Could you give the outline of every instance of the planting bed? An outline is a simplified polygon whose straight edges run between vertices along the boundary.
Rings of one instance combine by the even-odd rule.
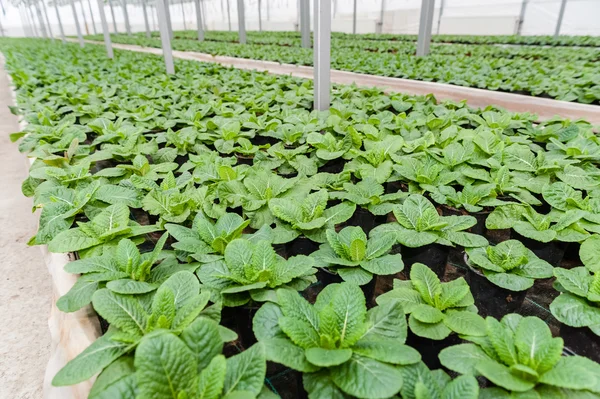
[[[405,42],[357,39],[342,36],[332,40],[331,65],[333,69],[384,76],[444,83],[461,86],[516,93],[598,105],[600,98],[599,63],[600,49],[563,47],[557,48],[535,47],[508,47],[472,45],[433,45],[431,53],[428,57],[415,57],[415,44]],[[313,65],[312,49],[299,48],[300,41],[286,36],[266,39],[263,33],[246,45],[225,41],[233,36],[228,32],[213,32],[209,38],[222,34],[224,40],[210,40],[199,42],[196,38],[196,32],[176,32],[172,45],[175,50],[193,51],[217,55],[273,61],[290,64]],[[161,48],[161,43],[158,37],[147,39],[142,33],[135,36],[113,35],[112,40],[116,43],[132,44]],[[89,39],[101,41],[102,35],[91,35]]]
[[[313,112],[311,81],[179,60],[175,76],[165,76],[161,57],[117,50],[115,60],[107,60],[101,47],[52,44],[42,40],[1,40],[0,45],[18,94],[16,112],[29,123],[23,132],[11,136],[34,161],[22,190],[41,211],[39,232],[29,242],[55,253],[75,253],[78,258],[64,266],[67,272],[80,275],[72,290],[58,300],[57,307],[68,314],[91,304],[101,318],[104,334],[54,376],[54,386],[77,384],[98,374],[89,398],[352,398],[509,398],[513,397],[592,398],[600,396],[599,334],[600,330],[600,181],[597,165],[600,146],[589,122],[557,119],[538,124],[528,114],[513,114],[490,107],[479,110],[457,103],[345,86],[334,87],[331,111]]]

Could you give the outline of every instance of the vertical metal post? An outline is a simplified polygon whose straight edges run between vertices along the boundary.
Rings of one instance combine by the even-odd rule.
[[[239,37],[239,43],[242,44],[246,44],[247,40],[246,35],[245,23],[245,19],[244,0],[237,0],[238,23]]]
[[[81,0],[80,4],[82,15],[82,17],[86,33],[86,35],[89,35],[89,30],[88,26],[85,12],[84,8],[83,1]]]
[[[384,17],[385,9],[385,0],[381,0],[381,4],[379,20],[376,25],[376,33],[378,34],[382,34],[383,32]]]
[[[147,11],[146,0],[141,0],[141,2],[143,13],[145,27],[146,35],[147,38],[151,38],[150,28],[149,23],[148,15]]]
[[[197,28],[198,40],[200,41],[204,41],[204,31],[202,13],[201,7],[200,0],[195,0],[196,12]]]
[[[329,109],[330,103],[330,60],[331,38],[331,4],[330,0],[315,0],[314,5],[314,101],[314,109],[322,111]]]
[[[231,25],[231,21],[230,4],[229,0],[227,0],[227,9],[228,27],[229,31],[231,31],[232,30]]]
[[[181,9],[183,21],[183,24],[184,30],[187,30],[185,18],[186,17],[185,13],[184,4],[183,0],[182,0],[180,4],[181,4]]]
[[[127,7],[127,0],[121,0],[123,11],[126,29],[127,35],[131,36],[131,29]]]
[[[58,3],[56,1],[55,4],[55,10],[59,26],[60,33],[63,44],[67,43],[66,42],[66,40],[63,27],[62,22],[60,15]]]
[[[103,0],[97,0],[97,3],[100,15],[101,24],[104,37],[105,47],[106,45],[107,56],[109,59],[113,59],[114,55],[111,41],[109,29],[105,12],[104,8],[104,4]]]
[[[267,21],[270,21],[270,1],[268,0],[266,0]]]
[[[23,28],[23,33],[25,37],[31,36],[31,31],[29,27],[29,25],[27,21],[26,15],[24,16],[23,8],[22,5],[19,5],[18,8],[20,16],[21,22],[21,24]]]
[[[437,27],[436,34],[439,35],[440,33],[440,27],[444,9],[445,4],[445,0],[441,0],[440,9],[437,23]]]
[[[300,25],[302,48],[311,48],[310,31],[310,7],[309,0],[300,0]]]
[[[34,15],[32,11],[31,6],[30,6],[26,8],[29,13],[28,17],[30,21],[30,24],[36,37],[40,36],[40,35],[36,26],[35,21]]]
[[[0,21],[0,37],[4,37],[5,36],[4,31],[4,29],[2,25],[1,20]]]
[[[169,39],[172,40],[174,36],[173,33],[172,23],[170,11],[170,5],[168,1],[169,0],[164,0],[164,8],[166,21],[169,35]],[[160,17],[159,19],[159,29],[160,27]],[[157,15],[159,12],[157,7],[157,9]]]
[[[88,5],[91,18],[92,22],[93,31],[96,36],[97,32],[97,28],[96,30],[95,20],[93,15],[93,11],[92,7],[91,2],[92,1],[88,0]]]
[[[79,41],[80,47],[84,48],[84,41],[83,37],[79,23],[77,14],[74,2],[74,0],[70,0],[70,4],[72,9],[74,20],[76,27],[78,37]]]
[[[44,1],[41,1],[43,13],[44,13],[46,24],[48,30],[48,34],[51,39],[54,40],[54,36],[51,29],[50,25],[49,16],[48,18],[47,8]]]
[[[430,46],[431,38],[435,0],[422,0],[420,16],[419,32],[417,44],[416,56],[424,56],[429,54],[429,50]]]
[[[357,24],[357,0],[354,0],[353,3],[353,29],[352,33],[355,34],[356,34]]]
[[[555,30],[554,36],[556,39],[560,35],[560,31],[566,6],[567,0],[562,0],[559,13],[557,22]]]
[[[262,31],[262,21],[261,0],[258,0],[258,15],[259,31]]]
[[[43,37],[46,38],[48,37],[45,25],[39,5],[39,3],[36,3],[34,7],[35,7],[36,12],[40,27],[42,34]]]
[[[118,33],[117,25],[114,10],[112,0],[108,0],[108,2],[110,9],[111,14],[113,23],[114,33]]]
[[[156,7],[154,6],[155,7],[150,7],[152,19],[153,30],[157,30],[157,24],[155,16],[156,14]],[[153,10],[155,11],[152,11]]]
[[[166,9],[167,7],[166,0],[157,0],[157,10],[161,40],[162,47],[166,68],[167,74],[174,74],[174,68],[171,45],[171,39],[167,21],[167,14]]]

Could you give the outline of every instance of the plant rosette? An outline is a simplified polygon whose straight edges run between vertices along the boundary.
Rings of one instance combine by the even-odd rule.
[[[296,292],[285,290],[277,290],[278,304],[266,303],[258,310],[253,321],[253,330],[258,341],[264,345],[267,359],[304,373],[303,384],[311,398],[342,398],[350,395],[360,398],[388,398],[397,394],[403,386],[402,372],[398,366],[413,364],[420,360],[420,355],[416,350],[404,344],[406,337],[406,321],[400,301],[389,301],[384,305],[375,307],[367,311],[365,298],[360,288],[355,284],[344,282],[326,286],[312,305]]]
[[[554,317],[562,323],[572,327],[588,327],[595,334],[600,336],[600,236],[594,235],[587,240],[581,245],[579,254],[584,266],[571,269],[555,268],[554,273],[556,280],[554,286],[561,293],[550,305],[550,309]]]
[[[318,266],[327,268],[331,271],[339,274],[342,279],[359,285],[367,284],[373,279],[373,275],[391,275],[403,271],[404,265],[400,254],[389,254],[390,250],[396,241],[395,235],[391,233],[370,234],[369,239],[360,227],[347,226],[338,233],[333,230],[327,230],[327,243],[321,245],[319,250],[311,254]]]
[[[398,243],[410,248],[421,247],[435,243],[447,246],[461,246],[466,248],[487,246],[488,242],[484,237],[464,231],[476,224],[477,220],[471,216],[440,216],[435,207],[427,198],[418,194],[412,194],[400,205],[393,206],[393,213],[398,223],[389,223],[376,227],[371,233],[394,232]]]
[[[478,399],[480,391],[479,385],[475,377],[470,375],[463,375],[453,379],[443,369],[431,370],[422,361],[414,364],[404,366],[400,368],[403,376],[403,385],[400,392],[401,399],[427,398],[456,399]]]
[[[526,317],[516,314],[505,315],[500,321],[488,316],[485,321],[485,335],[474,337],[466,335],[461,338],[473,342],[469,344],[461,344],[441,350],[439,357],[442,365],[451,370],[466,375],[483,376],[496,386],[483,390],[480,397],[489,398],[508,398],[526,394],[544,398],[563,397],[596,397],[600,392],[600,365],[587,358],[578,356],[562,356],[563,342],[562,338],[553,338],[550,329],[546,323],[537,317]]]
[[[535,279],[551,278],[553,275],[553,267],[547,262],[538,258],[532,251],[528,249],[520,242],[516,240],[508,240],[493,246],[478,248],[466,248],[466,258],[468,266],[481,272],[492,283],[504,289],[512,291],[523,291],[529,289],[534,283]]]
[[[251,300],[259,302],[270,301],[277,302],[275,290],[279,288],[287,288],[300,292],[316,281],[315,273],[318,271],[313,267],[315,263],[313,258],[303,255],[298,255],[286,259],[276,254],[269,241],[262,240],[254,242],[244,239],[236,239],[226,246],[223,259],[203,265],[198,269],[196,273],[202,284],[204,290],[211,292],[213,302],[222,301],[223,305],[231,307],[242,306]]]
[[[483,318],[477,314],[477,309],[474,304],[474,299],[467,283],[462,277],[446,283],[441,283],[436,274],[423,264],[415,263],[410,271],[410,281],[394,280],[394,288],[390,291],[377,297],[376,302],[380,305],[384,305],[391,301],[399,301],[405,313],[409,315],[409,328],[417,336],[433,340],[443,340],[453,333],[477,336],[485,335],[485,323]]]

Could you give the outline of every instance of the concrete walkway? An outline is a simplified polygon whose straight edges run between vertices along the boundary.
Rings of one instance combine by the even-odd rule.
[[[17,145],[10,142],[8,134],[19,131],[18,118],[10,113],[7,105],[13,105],[9,84],[3,61],[0,58],[0,316],[0,398],[23,399],[39,399],[43,397],[43,380],[50,352],[51,339],[48,324],[48,317],[52,300],[51,281],[40,250],[36,247],[27,247],[26,242],[36,233],[38,215],[31,212],[32,201],[21,194],[21,183],[27,176],[28,162],[25,156],[18,152]]]

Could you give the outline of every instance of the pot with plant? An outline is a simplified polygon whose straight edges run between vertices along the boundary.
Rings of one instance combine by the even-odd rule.
[[[418,348],[426,364],[430,367],[435,368],[439,367],[437,356],[440,350],[458,342],[457,334],[480,336],[485,335],[485,326],[484,319],[478,315],[473,296],[466,281],[462,277],[443,284],[434,273],[424,264],[416,263],[410,271],[410,281],[394,280],[394,289],[377,297],[376,301],[378,305],[384,305],[391,301],[399,301],[405,313],[409,315],[408,323],[410,331],[408,341],[411,346]]]
[[[536,279],[552,278],[553,274],[553,267],[545,261],[540,259],[520,242],[516,240],[508,240],[493,246],[478,248],[467,248],[465,258],[465,262],[469,268],[466,277],[480,312],[484,316],[501,317],[506,314],[514,312],[520,308],[528,291],[533,285]]]
[[[528,397],[553,398],[596,397],[600,394],[600,364],[582,356],[561,356],[563,351],[563,339],[553,338],[550,329],[546,323],[537,317],[526,317],[516,314],[505,315],[500,321],[488,316],[485,321],[485,335],[479,336],[462,335],[462,338],[473,343],[458,345],[444,349],[439,355],[442,365],[451,370],[461,374],[485,377],[493,386],[483,390],[480,397],[489,398]]]
[[[553,286],[561,293],[550,305],[550,310],[555,318],[561,322],[561,336],[565,341],[565,345],[578,354],[584,355],[600,362],[600,236],[594,235],[581,244],[580,256],[585,266],[569,269],[555,268],[554,273],[556,280]]]
[[[396,219],[396,223],[388,223],[377,227],[371,231],[377,234],[384,232],[392,232],[396,234],[397,243],[401,244],[401,253],[407,272],[410,272],[411,265],[418,262],[423,263],[430,267],[440,279],[444,275],[449,249],[456,245],[467,248],[487,246],[488,242],[484,237],[463,231],[475,225],[476,219],[471,216],[440,216],[432,203],[422,195],[413,194],[404,200],[403,204],[394,206],[393,213]]]

